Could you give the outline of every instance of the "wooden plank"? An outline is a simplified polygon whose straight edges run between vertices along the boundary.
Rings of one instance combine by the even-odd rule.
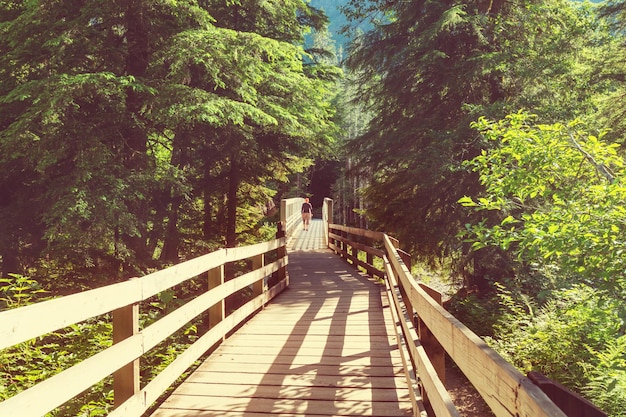
[[[339,317],[332,314],[334,311],[328,312],[328,315],[321,317],[318,313],[309,323],[296,323],[295,326],[309,327],[311,328],[327,326],[332,323],[333,325],[350,327],[365,326],[372,324],[378,325],[382,325],[386,323],[385,318],[376,315],[372,316],[371,311],[364,307],[359,310],[350,309],[348,317]],[[259,318],[259,324],[265,326],[265,325],[277,328],[294,326],[293,322],[287,320],[287,318],[301,315],[304,310],[302,309],[283,307],[279,306],[272,311],[273,316],[264,316]],[[276,320],[274,315],[279,315],[285,319],[282,320]]]
[[[407,401],[408,397],[398,398],[398,393],[395,387],[391,388],[381,388],[370,386],[368,390],[351,387],[320,386],[284,385],[253,384],[245,383],[235,384],[215,383],[189,383],[181,385],[176,391],[177,395],[201,396],[208,395],[219,397],[271,398],[294,398],[306,396],[317,400],[360,401],[385,401],[392,402]]]
[[[255,346],[255,354],[259,356],[274,356],[278,354],[291,355],[297,354],[301,356],[315,356],[319,357],[322,354],[329,356],[335,355],[348,357],[363,356],[367,356],[375,358],[380,357],[385,358],[390,356],[390,352],[388,346],[383,346],[377,349],[343,346],[337,350],[330,350],[320,353],[319,347],[307,347],[303,346],[297,347],[291,347],[279,346],[275,343],[269,346]],[[229,346],[229,353],[234,355],[238,354],[245,355],[249,353],[249,347],[232,344],[227,341],[222,345]],[[398,355],[396,351],[392,351],[391,356],[395,357]]]
[[[203,416],[270,415],[321,415],[397,416],[411,415],[412,407],[397,350],[395,336],[386,331],[388,324],[383,320],[382,287],[350,268],[346,269],[341,258],[319,262],[325,255],[309,259],[310,264],[290,254],[291,287],[223,343],[175,392],[153,416],[189,416],[200,411]]]
[[[322,354],[313,356],[302,356],[304,355],[291,356],[281,353],[280,357],[273,357],[269,355],[240,355],[232,354],[230,352],[216,355],[212,358],[211,363],[234,364],[242,365],[247,363],[252,364],[289,365],[301,367],[304,366],[317,365],[321,363],[327,366],[352,366],[383,367],[402,366],[402,363],[396,358],[384,358],[378,357],[374,358],[367,356],[359,355],[351,357],[337,354],[331,355]]]
[[[6,348],[41,335],[46,334],[84,320],[107,313],[115,309],[127,306],[141,300],[141,283],[138,279],[125,282],[63,297],[11,310],[0,312],[0,349]]]
[[[384,327],[384,322],[379,322],[377,328],[372,329],[370,324],[362,323],[357,325],[353,324],[349,326],[343,323],[338,324],[334,323],[319,323],[311,325],[302,324],[296,325],[290,328],[285,325],[278,325],[270,324],[264,326],[260,324],[254,327],[247,326],[240,330],[240,334],[265,336],[290,334],[291,335],[321,335],[340,336],[348,333],[353,336],[388,336]]]
[[[259,373],[294,374],[302,375],[307,374],[344,376],[344,375],[369,377],[370,376],[386,376],[391,377],[402,375],[402,370],[386,366],[350,365],[301,364],[295,363],[291,365],[252,363],[223,363],[207,361],[197,370],[206,372],[210,371],[213,372],[226,374],[233,373],[248,373],[246,372]]]
[[[217,411],[222,415],[226,411],[230,416],[232,412],[263,413],[267,415],[275,413],[298,413],[327,415],[360,416],[396,417],[410,415],[411,410],[401,409],[401,403],[395,402],[387,402],[324,400],[301,398],[255,398],[251,399],[235,397],[199,396],[190,396],[173,394],[165,402],[162,408],[191,410]],[[204,415],[211,416],[211,412]]]
[[[406,380],[402,377],[391,377],[385,376],[381,377],[373,376],[366,378],[359,376],[344,376],[338,379],[336,375],[318,375],[313,373],[302,375],[291,374],[283,375],[285,374],[245,373],[231,373],[226,380],[223,374],[212,372],[196,371],[185,381],[188,383],[201,383],[230,384],[238,385],[243,384],[290,386],[301,386],[305,387],[320,386],[330,386],[344,388],[369,389],[373,387],[391,389],[406,388]]]
[[[164,409],[160,409],[152,416],[157,417],[209,417],[213,416],[218,417],[218,416],[227,417],[267,417],[268,413],[257,413],[245,411],[243,412],[235,412],[231,411],[225,412],[216,412],[210,415],[207,411],[199,410]],[[275,417],[328,417],[328,414],[324,415],[305,413],[307,414],[289,412],[289,413],[271,414]]]
[[[387,356],[397,353],[397,350],[390,350],[390,346],[396,346],[396,338],[389,336],[375,336],[373,340],[368,340],[366,336],[355,336],[347,335],[343,336],[323,335],[295,335],[291,338],[287,335],[279,335],[261,336],[249,335],[249,339],[243,339],[240,335],[235,341],[227,341],[223,344],[227,346],[247,346],[252,345],[256,348],[262,349],[275,348],[279,347],[283,351],[290,349],[321,349],[324,354],[338,351],[344,355],[348,352],[364,354],[368,355],[373,351],[377,351],[386,352]],[[256,350],[247,353],[257,354]]]
[[[281,336],[275,335],[272,337],[254,340],[254,347],[273,346],[279,345],[287,348],[306,347],[322,349],[326,348],[330,349],[335,347],[342,348],[345,346],[357,347],[363,350],[367,350],[379,348],[389,348],[390,344],[390,340],[380,336],[374,336],[375,340],[371,340],[365,336],[347,336],[344,338],[334,338],[328,339],[324,336],[318,335],[307,335],[301,338],[291,338],[287,335]],[[233,341],[232,343],[241,343]]]

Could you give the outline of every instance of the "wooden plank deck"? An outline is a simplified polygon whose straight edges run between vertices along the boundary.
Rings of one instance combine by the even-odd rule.
[[[309,230],[305,231],[301,229],[296,230],[293,237],[288,244],[288,249],[289,253],[296,251],[305,250],[305,251],[326,249],[324,238],[324,222],[320,219],[312,219]]]
[[[165,401],[151,417],[270,416],[411,416],[411,406],[393,331],[393,324],[384,305],[382,286],[359,274],[339,258],[323,247],[322,221],[314,221],[308,231],[300,231],[290,243],[289,263],[290,287],[228,339]]]

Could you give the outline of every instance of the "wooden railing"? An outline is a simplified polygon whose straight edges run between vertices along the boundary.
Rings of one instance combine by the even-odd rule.
[[[497,417],[567,417],[542,390],[490,348],[475,334],[445,310],[441,305],[441,296],[426,285],[418,283],[410,273],[410,256],[398,248],[398,241],[380,232],[328,224],[329,248],[355,266],[362,268],[369,274],[385,280],[389,302],[395,321],[400,350],[413,403],[414,415],[419,416],[418,400],[422,399],[432,415],[439,417],[460,416],[445,387],[445,361],[446,353],[465,375]]]
[[[302,224],[301,210],[304,199],[299,197],[284,199],[281,200],[280,218],[281,224],[282,224],[288,241],[292,238],[294,231]]]
[[[301,199],[283,200],[278,239],[246,247],[223,249],[140,278],[0,313],[0,350],[95,317],[111,315],[113,324],[113,345],[89,358],[0,403],[0,416],[41,416],[57,408],[112,374],[114,382],[115,408],[109,417],[139,417],[198,359],[288,286],[285,231],[293,231],[300,221]],[[411,396],[415,416],[419,415],[421,400],[428,406],[430,416],[460,416],[445,387],[445,358],[449,357],[467,377],[497,417],[567,417],[541,389],[509,364],[441,306],[441,295],[413,278],[410,272],[410,256],[399,248],[399,242],[384,233],[332,224],[332,200],[326,199],[322,210],[328,247],[348,262],[385,282]],[[140,381],[139,362],[149,351],[190,322],[203,315],[208,317],[208,330],[151,381]],[[139,324],[139,305],[159,293],[198,277],[205,280],[207,291],[141,330]],[[227,297],[244,290],[253,294],[245,304],[227,315],[225,306]],[[234,263],[245,263],[249,267],[237,278],[225,279],[225,269]]]
[[[236,327],[288,286],[286,247],[284,236],[274,240],[256,245],[220,250],[143,277],[112,285],[0,313],[0,350],[95,317],[111,314],[113,322],[113,345],[89,358],[0,403],[0,416],[39,417],[55,409],[113,373],[116,409],[108,416],[117,417],[137,417],[142,415],[192,364]],[[205,333],[144,387],[140,387],[139,362],[144,355],[168,337],[202,314],[208,314],[209,330]],[[198,276],[205,280],[207,291],[143,329],[139,329],[139,303]],[[225,310],[225,298],[243,290],[253,293],[250,300],[227,316]],[[225,281],[225,267],[235,262],[249,264],[248,268],[241,276]]]

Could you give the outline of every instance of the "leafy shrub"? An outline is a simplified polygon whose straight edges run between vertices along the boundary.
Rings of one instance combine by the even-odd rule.
[[[0,311],[10,309],[17,308],[31,304],[38,299],[42,299],[42,294],[46,293],[46,292],[37,281],[21,275],[15,274],[9,274],[7,278],[0,278]]]
[[[619,315],[619,301],[607,298],[589,287],[582,285],[569,289],[556,291],[550,300],[535,312],[520,301],[503,292],[501,296],[504,300],[502,304],[512,306],[504,312],[496,325],[496,337],[487,339],[488,343],[506,359],[525,373],[532,370],[537,371],[579,393],[587,392],[590,394],[600,390],[588,391],[593,381],[598,387],[605,383],[605,387],[611,390],[604,393],[605,397],[613,399],[622,395],[611,391],[618,389],[618,382],[612,383],[599,375],[606,375],[607,368],[612,369],[616,362],[608,359],[615,357],[606,352],[615,352],[610,343],[619,337],[623,337],[623,321]],[[593,402],[595,397],[588,395],[589,399]],[[600,364],[603,357],[605,364]]]
[[[445,308],[465,325],[478,335],[482,337],[493,335],[493,329],[500,316],[500,307],[497,299],[490,297],[481,297],[475,293],[467,293],[461,291],[453,296],[445,304]]]
[[[0,402],[5,400],[47,379],[111,346],[112,342],[112,322],[108,315],[69,326],[53,333],[30,340],[0,351]],[[112,377],[107,377],[79,396],[47,414],[47,417],[59,417],[68,416],[91,417],[108,415],[113,407]],[[192,323],[188,328],[171,337],[156,348],[141,361],[143,382],[149,381],[161,370],[169,364],[190,344],[197,338],[195,332],[196,326]],[[23,307],[43,299],[44,292],[36,281],[20,275],[12,275],[0,280],[0,306],[4,309]],[[166,291],[159,295],[155,301],[145,305],[140,321],[143,325],[147,325],[166,313],[175,309],[182,303],[172,292]]]

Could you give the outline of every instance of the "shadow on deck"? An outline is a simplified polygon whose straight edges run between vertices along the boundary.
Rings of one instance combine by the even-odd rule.
[[[314,221],[308,231],[298,231],[290,243],[289,265],[290,287],[219,347],[161,406],[152,417],[244,416],[395,416],[412,415],[412,410],[392,323],[382,285],[356,271],[324,247],[322,221]]]

